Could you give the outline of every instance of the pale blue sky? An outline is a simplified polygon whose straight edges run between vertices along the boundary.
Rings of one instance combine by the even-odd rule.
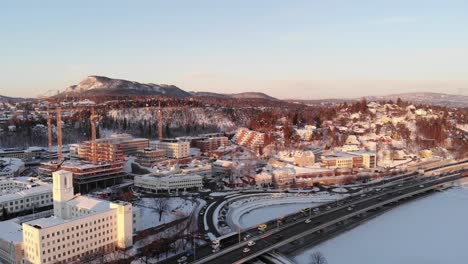
[[[76,83],[89,75],[100,75],[143,82],[175,84],[186,90],[198,90],[230,93],[246,91],[260,91],[282,98],[309,98],[352,97],[414,91],[429,91],[468,94],[468,1],[446,0],[369,0],[303,0],[233,0],[107,1],[5,1],[0,5],[0,94],[12,96],[36,96],[48,90],[59,90]]]

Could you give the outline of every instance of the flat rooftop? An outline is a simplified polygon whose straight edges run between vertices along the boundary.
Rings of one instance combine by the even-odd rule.
[[[52,216],[51,217],[43,218],[38,219],[34,220],[24,223],[29,225],[40,229],[45,228],[46,228],[64,223],[67,221],[63,219],[58,217]]]
[[[17,243],[21,243],[23,241],[23,237],[22,226],[19,224],[11,220],[7,220],[9,221],[1,221],[0,224],[0,231],[1,229],[0,235],[0,239],[5,241]]]

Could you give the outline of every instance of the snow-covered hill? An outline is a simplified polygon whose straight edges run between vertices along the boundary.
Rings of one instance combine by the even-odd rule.
[[[179,88],[173,85],[157,84],[151,83],[147,84],[131,81],[118,79],[114,79],[102,76],[89,76],[76,85],[73,85],[65,89],[65,91],[58,96],[89,96],[96,95],[100,96],[105,95],[113,96],[126,95],[156,95],[176,97],[184,98],[190,96],[190,94]]]

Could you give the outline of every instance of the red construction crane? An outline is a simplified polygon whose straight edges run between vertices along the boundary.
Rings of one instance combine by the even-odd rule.
[[[48,150],[49,156],[52,151],[52,117],[50,107],[50,101],[47,105],[47,118],[48,136]]]
[[[157,102],[159,102],[158,111],[158,134],[159,142],[162,142],[163,137],[162,128],[162,113],[160,101]]]
[[[91,149],[92,161],[95,165],[97,162],[97,153],[96,134],[96,122],[99,118],[100,116],[94,113],[94,106],[91,111],[90,119],[91,127]]]
[[[57,118],[57,153],[58,159],[59,161],[63,159],[62,146],[62,126],[61,113],[61,109],[60,105],[58,105],[56,110]]]

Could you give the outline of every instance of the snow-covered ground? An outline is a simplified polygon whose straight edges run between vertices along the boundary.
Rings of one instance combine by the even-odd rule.
[[[274,205],[266,207],[255,209],[244,214],[240,217],[239,224],[243,227],[241,228],[246,228],[260,224],[276,218],[278,218],[298,211],[304,208],[310,207],[312,205],[309,203],[300,203],[298,204],[288,204]],[[319,205],[317,202],[317,206]]]
[[[228,231],[236,230],[239,228],[248,228],[264,222],[278,218],[298,211],[304,208],[317,206],[322,203],[334,201],[343,197],[344,195],[338,194],[330,195],[327,191],[322,194],[266,194],[254,194],[237,197],[233,197],[229,199],[230,205],[226,217],[227,224],[231,229]],[[217,210],[212,218],[217,219],[219,211]],[[222,208],[221,204],[217,209]]]
[[[140,218],[139,229],[144,230],[149,228],[158,226],[162,224],[168,223],[178,219],[190,216],[194,209],[196,205],[196,201],[182,198],[144,198],[137,202],[135,206],[140,208]],[[168,199],[168,208],[162,215],[161,221],[159,221],[159,215],[157,203],[157,199]]]
[[[383,264],[455,264],[466,263],[468,256],[466,248],[468,241],[468,205],[468,185],[459,188],[451,189],[441,193],[434,194],[428,197],[405,204],[345,233],[314,247],[298,253],[292,257],[296,263],[310,263],[310,256],[313,252],[320,251],[327,259],[329,264],[372,264],[376,263]]]

